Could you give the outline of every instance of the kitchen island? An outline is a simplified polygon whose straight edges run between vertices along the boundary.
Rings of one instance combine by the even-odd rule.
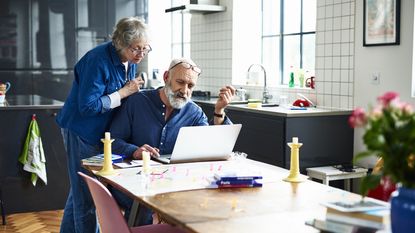
[[[65,204],[69,188],[69,181],[67,173],[66,158],[66,153],[64,149],[63,142],[59,127],[55,122],[56,114],[63,107],[63,102],[47,98],[37,95],[7,95],[5,103],[0,105],[0,130],[1,134],[0,141],[0,182],[1,198],[4,202],[4,206],[6,214],[25,212],[48,210],[63,209]],[[30,181],[30,173],[23,170],[23,165],[18,162],[18,158],[22,151],[27,134],[28,128],[33,114],[35,114],[39,127],[46,159],[46,167],[48,184],[46,185],[39,179],[35,188]]]
[[[352,110],[329,109],[317,108],[308,108],[305,110],[291,110],[287,108],[277,106],[269,107],[251,108],[244,104],[230,104],[226,110],[226,115],[229,116],[232,122],[242,124],[242,128],[236,144],[234,150],[244,152],[248,154],[248,158],[289,169],[290,167],[290,149],[287,144],[292,141],[292,137],[298,137],[300,142],[304,144],[300,148],[300,169],[303,174],[307,174],[305,168],[352,163],[353,153],[353,143],[354,131],[348,124],[348,119]],[[202,108],[210,120],[213,117],[214,105],[217,99],[213,98],[206,98],[204,99],[193,99]]]

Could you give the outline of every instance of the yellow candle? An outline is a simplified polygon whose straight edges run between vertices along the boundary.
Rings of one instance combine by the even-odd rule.
[[[110,140],[110,132],[105,132],[105,140]]]
[[[293,137],[292,139],[292,143],[298,144],[298,137]]]
[[[143,172],[145,173],[149,172],[150,155],[150,153],[146,151],[143,151],[142,154],[143,165],[142,169],[143,167]]]

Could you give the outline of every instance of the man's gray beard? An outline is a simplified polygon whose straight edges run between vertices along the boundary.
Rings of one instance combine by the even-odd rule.
[[[176,97],[176,95],[172,90],[170,87],[170,85],[166,85],[164,89],[165,91],[165,93],[171,106],[175,109],[180,109],[186,105],[189,101],[189,100],[187,97],[184,101],[182,98]]]

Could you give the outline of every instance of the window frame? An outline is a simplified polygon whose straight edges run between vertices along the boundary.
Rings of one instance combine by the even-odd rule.
[[[264,22],[264,7],[264,0],[261,0],[261,12],[262,10],[261,21],[262,26],[261,35],[261,62],[263,63],[265,62],[264,49],[264,40],[271,38],[278,38],[279,43],[278,46],[280,51],[278,55],[279,60],[278,62],[279,68],[278,72],[280,76],[277,82],[279,85],[288,86],[288,80],[284,83],[284,77],[287,76],[289,71],[285,70],[284,65],[285,65],[284,54],[285,39],[290,36],[299,36],[300,41],[299,44],[300,69],[303,69],[303,63],[305,58],[304,51],[304,35],[308,35],[312,34],[316,35],[316,27],[314,31],[304,31],[303,26],[304,28],[304,0],[300,0],[301,9],[300,10],[300,31],[293,33],[284,33],[284,24],[286,16],[284,13],[284,5],[285,1],[291,1],[289,0],[280,0],[279,17],[280,22],[279,27],[279,31],[275,34],[271,34],[265,35],[264,32],[265,25]],[[267,10],[272,12],[272,10],[268,9]],[[314,56],[315,58],[315,51]]]

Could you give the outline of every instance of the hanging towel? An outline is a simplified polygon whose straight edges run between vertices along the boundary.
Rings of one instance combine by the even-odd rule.
[[[39,176],[45,184],[47,184],[46,165],[46,161],[44,153],[41,139],[40,135],[40,131],[36,119],[36,115],[34,114],[30,123],[26,139],[23,150],[19,158],[19,162],[23,164],[23,169],[28,172],[32,173],[31,176],[31,182],[35,187]]]

